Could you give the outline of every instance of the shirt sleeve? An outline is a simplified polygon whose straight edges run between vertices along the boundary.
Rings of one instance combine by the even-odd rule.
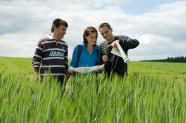
[[[135,48],[139,45],[139,41],[136,39],[129,38],[128,36],[123,36],[125,37],[122,37],[120,41],[123,48],[127,48],[125,49],[123,50],[126,50]]]
[[[43,48],[40,42],[39,42],[36,47],[34,55],[32,60],[32,64],[34,71],[35,72],[39,72],[39,69],[42,62],[42,54]]]
[[[66,49],[64,57],[66,58],[64,58],[65,60],[65,69],[68,70],[68,47],[67,45],[67,49]]]
[[[78,47],[76,46],[73,51],[72,58],[71,62],[70,67],[76,68],[77,66],[76,65],[78,53]]]

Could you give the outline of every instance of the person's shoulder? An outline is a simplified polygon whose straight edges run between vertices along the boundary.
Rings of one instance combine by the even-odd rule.
[[[75,46],[74,51],[80,50],[78,49],[83,47],[84,46],[80,44],[79,44]]]
[[[76,47],[83,46],[82,44],[77,44]]]
[[[115,37],[119,40],[125,40],[129,38],[128,36],[124,35],[119,35]]]
[[[45,38],[41,38],[38,42],[38,44],[41,44],[48,41],[48,37],[43,37]]]
[[[77,44],[75,48],[80,48],[81,47],[82,49],[83,45],[82,44],[78,44],[78,46]]]
[[[67,41],[61,40],[60,41],[61,43],[65,45],[69,45],[65,42]]]
[[[108,45],[108,41],[103,41],[102,44],[101,42],[99,46],[103,46]]]
[[[105,44],[109,42],[105,40],[106,41],[104,41],[100,44]]]

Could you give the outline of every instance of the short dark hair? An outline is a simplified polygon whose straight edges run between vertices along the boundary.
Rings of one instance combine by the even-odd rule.
[[[66,27],[68,27],[68,23],[66,21],[59,18],[58,18],[54,20],[52,24],[51,31],[52,33],[54,31],[54,27],[58,28],[61,24],[62,25]]]
[[[84,30],[83,37],[85,45],[87,46],[88,41],[87,41],[86,37],[90,35],[90,33],[96,33],[96,39],[98,37],[98,33],[96,29],[97,28],[95,28],[91,26],[88,27]]]
[[[105,22],[104,22],[100,24],[99,29],[105,27],[105,26],[109,28],[110,30],[111,28],[111,27],[109,23]]]

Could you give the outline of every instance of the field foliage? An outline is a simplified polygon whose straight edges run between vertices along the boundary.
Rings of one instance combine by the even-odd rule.
[[[52,122],[55,123],[59,122],[68,123],[87,123],[91,122],[112,123],[158,123],[173,123],[177,122],[182,123],[186,122],[186,64],[182,63],[169,63],[147,62],[129,62],[129,67],[128,76],[122,79],[116,76],[111,78],[105,78],[103,74],[100,74],[97,79],[93,76],[71,77],[68,81],[65,89],[59,86],[55,81],[50,78],[46,78],[42,83],[34,77],[30,58],[14,58],[0,57],[0,122],[3,123],[34,123]]]

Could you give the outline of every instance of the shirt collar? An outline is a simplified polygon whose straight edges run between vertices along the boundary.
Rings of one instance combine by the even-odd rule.
[[[61,41],[63,39],[55,40],[57,39],[53,39],[53,38],[50,33],[48,36],[47,34],[47,38],[53,41]]]

